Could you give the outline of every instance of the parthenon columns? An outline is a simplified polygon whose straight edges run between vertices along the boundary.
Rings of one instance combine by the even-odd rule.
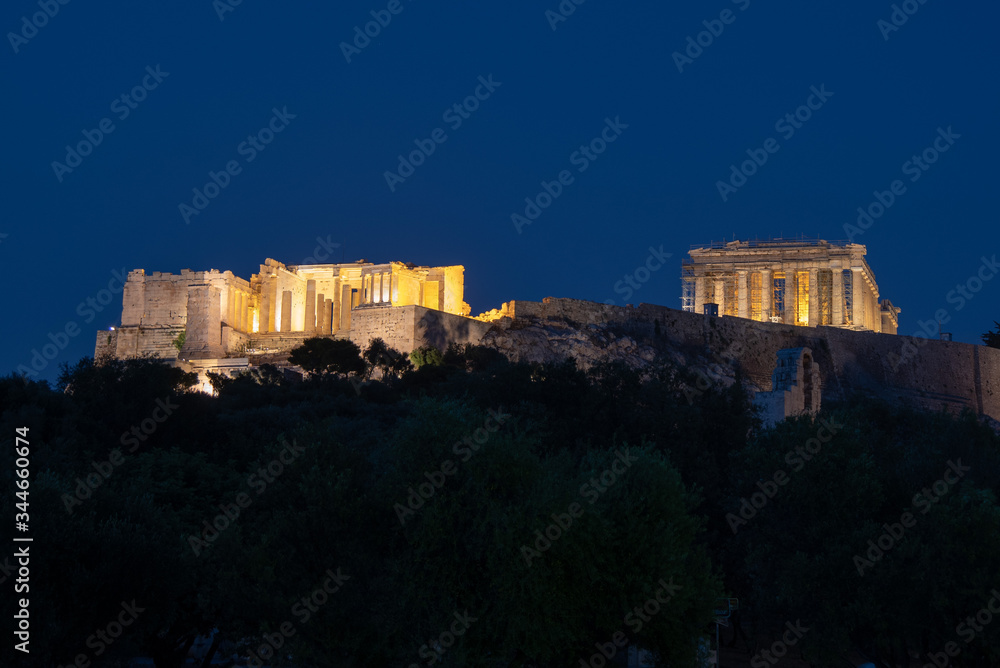
[[[764,321],[769,321],[771,314],[773,289],[772,272],[768,268],[761,271],[761,316]]]
[[[832,315],[832,326],[841,326],[844,322],[844,294],[843,273],[841,268],[836,267],[832,269],[832,290],[833,294]]]
[[[852,267],[852,291],[853,311],[852,316],[854,326],[865,326],[865,321],[864,313],[865,311],[863,284],[864,279],[861,267]]]
[[[785,276],[784,304],[783,323],[794,325],[797,321],[797,302],[795,286],[796,286],[796,276],[794,263],[781,266]]]
[[[809,291],[808,306],[809,310],[808,317],[808,326],[814,327],[820,324],[819,292],[818,277],[818,268],[813,267],[809,269]]]
[[[706,278],[698,276],[695,280],[694,311],[696,313],[701,314],[705,311],[703,307],[705,300]]]
[[[738,278],[737,297],[738,307],[737,316],[744,318],[749,317],[748,296],[748,271],[737,271]]]
[[[767,322],[773,320],[787,325],[849,327],[881,332],[882,316],[876,279],[864,258],[867,249],[861,244],[801,238],[713,242],[705,247],[692,247],[682,266],[682,300],[684,310],[704,313],[706,303],[715,302],[719,315],[727,315]]]

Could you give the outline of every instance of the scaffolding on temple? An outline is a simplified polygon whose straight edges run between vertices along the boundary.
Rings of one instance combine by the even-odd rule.
[[[844,317],[844,324],[849,326],[853,325],[853,272],[850,270],[843,270]]]
[[[818,293],[819,325],[829,325],[833,324],[833,287],[832,270],[821,270],[817,273],[818,283]]]
[[[682,261],[682,294],[681,299],[683,311],[695,312],[695,293],[696,285],[693,264],[691,260],[687,259]]]
[[[724,276],[722,279],[723,283],[724,315],[734,316],[738,316],[738,310],[739,292],[737,280],[736,276]]]
[[[866,259],[866,246],[847,241],[831,241],[804,237],[738,240],[692,245],[688,258],[682,262],[682,307],[688,312],[707,310],[713,304],[719,315],[746,318],[751,320],[811,327],[828,326],[889,333],[898,332],[898,318],[892,309],[882,308],[876,279]]]
[[[762,277],[759,272],[755,272],[750,275],[750,318],[758,321],[762,319]]]
[[[778,271],[773,274],[772,318],[777,318],[777,322],[782,322],[784,318],[785,306],[785,297],[786,281],[784,272]]]

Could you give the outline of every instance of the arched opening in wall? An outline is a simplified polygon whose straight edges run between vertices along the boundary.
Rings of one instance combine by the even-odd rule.
[[[812,362],[810,354],[804,354],[802,359],[803,371],[803,387],[804,407],[806,411],[811,411],[813,403],[812,398],[813,393],[812,372]]]

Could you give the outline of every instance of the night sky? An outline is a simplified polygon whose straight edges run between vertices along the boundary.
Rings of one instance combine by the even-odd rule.
[[[547,296],[680,306],[680,262],[691,245],[726,239],[807,236],[864,243],[882,295],[902,308],[900,332],[910,334],[943,310],[955,340],[974,342],[1000,318],[1000,283],[982,263],[999,253],[995,185],[1000,138],[996,73],[1000,8],[995,3],[885,2],[768,3],[752,0],[687,3],[631,2],[450,3],[415,0],[318,3],[205,0],[181,3],[12,0],[2,9],[5,139],[0,254],[9,281],[0,372],[12,371],[53,340],[67,344],[37,377],[53,380],[60,365],[92,354],[96,330],[119,324],[121,293],[104,306],[117,271],[231,270],[248,280],[267,256],[294,265],[320,253],[320,259],[466,266],[465,298],[475,315],[512,299],[539,300]],[[652,250],[672,257],[630,296],[619,281],[645,264]],[[892,203],[865,229],[844,229],[879,199]],[[747,164],[745,183],[731,171],[755,155],[763,165]],[[548,205],[536,213],[524,199]]]

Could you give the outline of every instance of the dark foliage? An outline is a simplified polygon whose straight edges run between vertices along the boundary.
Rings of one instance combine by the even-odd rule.
[[[217,397],[188,391],[195,379],[150,359],[84,361],[64,370],[56,389],[18,376],[0,378],[1,433],[12,441],[15,427],[28,427],[32,464],[31,511],[37,555],[32,561],[31,609],[39,611],[30,663],[18,662],[7,643],[0,665],[68,665],[79,653],[97,659],[86,641],[133,600],[144,611],[99,658],[107,666],[137,655],[153,656],[158,666],[178,666],[195,637],[218,628],[217,656],[249,656],[286,624],[294,631],[270,665],[349,666],[425,665],[432,655],[443,666],[571,666],[587,660],[618,631],[672,665],[692,665],[698,644],[713,631],[711,608],[717,596],[738,596],[749,659],[758,636],[777,641],[787,620],[813,628],[792,651],[819,665],[836,665],[851,649],[889,665],[917,653],[923,663],[956,637],[956,626],[989,602],[1000,569],[1000,438],[971,415],[932,414],[863,397],[763,430],[741,380],[702,382],[704,376],[667,365],[639,372],[614,363],[583,371],[574,364],[514,364],[480,346],[454,346],[436,357],[422,350],[416,370],[380,340],[365,349],[306,342],[296,357],[312,377],[290,384],[274,366],[213,380]],[[962,645],[961,665],[997,665],[1000,625],[987,625]],[[629,613],[656,596],[661,580],[679,587],[639,628]],[[476,618],[453,645],[432,649],[457,616]],[[890,546],[882,536],[906,511],[916,519]],[[15,497],[0,496],[0,514],[13,518]],[[5,489],[15,488],[10,466],[0,474]],[[326,581],[335,592],[308,602]],[[13,597],[3,597],[2,614],[11,619]]]

